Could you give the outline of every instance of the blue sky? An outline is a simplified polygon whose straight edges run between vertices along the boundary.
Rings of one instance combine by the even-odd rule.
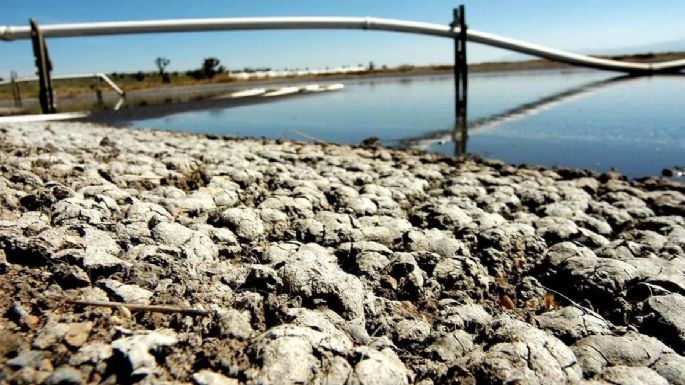
[[[215,56],[228,68],[256,67],[289,68],[315,68],[373,62],[382,65],[451,63],[453,45],[448,39],[368,31],[242,31],[238,32],[222,32],[49,39],[48,44],[56,73],[150,71],[155,69],[154,60],[158,55],[171,59],[169,70],[183,71],[198,67],[204,57]],[[479,0],[465,2],[468,25],[472,28],[555,47],[589,53],[608,52],[646,46],[656,43],[680,40],[685,49],[685,0],[580,0],[570,1],[544,0]],[[448,24],[451,18],[451,10],[458,2],[438,0],[429,1],[409,0],[349,0],[341,1],[303,0],[268,0],[218,1],[194,0],[136,1],[130,0],[105,1],[83,0],[40,1],[36,0],[0,0],[0,25],[27,25],[29,17],[34,17],[42,24],[54,23],[182,18],[272,16],[369,16],[404,19]],[[0,77],[6,77],[10,69],[18,70],[20,74],[33,73],[33,59],[29,41],[0,42]],[[475,62],[516,58],[510,52],[469,44],[469,62]]]

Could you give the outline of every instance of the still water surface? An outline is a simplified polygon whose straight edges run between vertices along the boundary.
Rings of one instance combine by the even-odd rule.
[[[664,76],[617,79],[614,74],[595,71],[553,71],[547,70],[480,74],[476,73],[469,76],[468,111],[469,131],[467,152],[508,162],[587,168],[603,171],[614,168],[631,177],[658,175],[663,168],[685,166],[685,76]],[[274,102],[227,108],[217,108],[125,122],[131,126],[195,132],[244,136],[309,140],[301,133],[330,142],[357,143],[371,136],[377,136],[387,146],[413,145],[435,152],[454,154],[455,145],[449,139],[449,133],[454,124],[454,87],[451,75],[426,75],[345,81],[345,90],[282,99]]]

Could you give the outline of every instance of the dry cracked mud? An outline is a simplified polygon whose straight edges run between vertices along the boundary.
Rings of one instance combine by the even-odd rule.
[[[370,145],[360,147],[217,137],[71,123],[0,125],[0,383],[79,384],[83,383],[196,384],[685,384],[685,185],[661,177],[630,181],[616,173],[506,165],[496,161],[452,158],[396,151]],[[103,301],[201,310],[198,314],[153,312],[119,305],[114,308],[77,304],[72,301]]]

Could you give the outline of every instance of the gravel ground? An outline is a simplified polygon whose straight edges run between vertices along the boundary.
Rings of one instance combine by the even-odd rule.
[[[82,383],[311,384],[685,384],[685,185],[665,179],[629,181],[619,174],[570,169],[547,169],[474,159],[459,162],[451,158],[394,151],[369,144],[359,147],[291,142],[246,140],[70,123],[2,125],[0,131],[0,383],[78,384]],[[71,301],[125,302],[111,308]],[[148,305],[175,306],[171,313],[150,312]],[[197,315],[182,312],[189,309],[202,309]]]

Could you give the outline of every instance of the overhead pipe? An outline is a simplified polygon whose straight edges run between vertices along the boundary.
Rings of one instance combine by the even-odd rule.
[[[164,20],[81,23],[42,25],[41,30],[45,37],[69,37],[132,34],[177,32],[188,32],[234,30],[314,29],[346,29],[390,31],[453,38],[460,33],[460,28],[439,24],[369,17],[265,17],[257,18],[170,19]],[[468,28],[466,36],[469,41],[501,48],[560,62],[597,69],[640,74],[646,74],[666,72],[676,72],[685,68],[685,59],[652,63],[644,63],[626,62],[577,54],[475,30]],[[17,40],[30,38],[30,28],[23,26],[0,26],[0,40]]]

